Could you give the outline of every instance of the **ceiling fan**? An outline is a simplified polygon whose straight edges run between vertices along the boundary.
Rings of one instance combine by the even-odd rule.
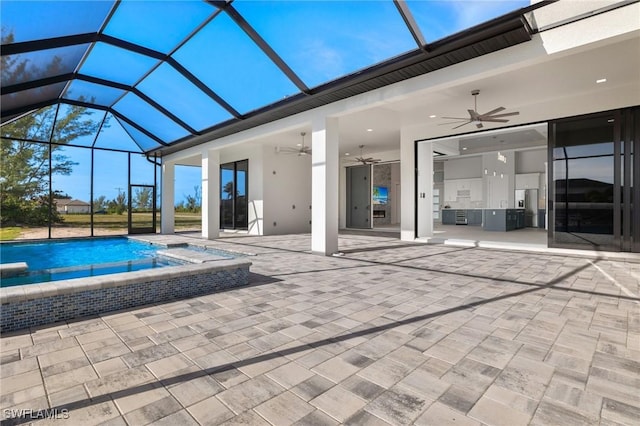
[[[514,112],[499,114],[497,114],[506,109],[504,107],[500,107],[483,114],[479,114],[477,111],[477,97],[481,91],[476,89],[471,92],[474,97],[474,110],[468,109],[469,118],[453,117],[441,117],[445,119],[457,120],[456,122],[444,123],[442,124],[453,124],[462,121],[464,123],[452,128],[455,129],[471,123],[475,123],[477,128],[483,128],[483,122],[496,122],[505,123],[509,121],[503,117],[519,115],[519,112]]]
[[[276,147],[276,153],[295,154],[299,156],[304,156],[311,155],[312,152],[311,147],[305,145],[305,138],[306,132],[301,132],[300,134],[302,138],[302,142],[296,145],[298,147]]]
[[[381,159],[377,159],[372,157],[364,157],[363,152],[364,145],[359,145],[360,151],[360,155],[359,157],[355,157],[347,161],[355,163],[360,163],[363,165],[368,165],[378,163],[382,161]]]

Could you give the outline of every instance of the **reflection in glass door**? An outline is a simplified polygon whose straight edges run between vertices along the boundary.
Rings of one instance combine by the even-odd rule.
[[[156,207],[155,202],[156,198],[154,185],[138,185],[132,184],[129,186],[128,209],[129,234],[151,233],[155,233],[156,227]]]
[[[634,141],[630,130],[635,124],[631,114],[615,111],[576,118],[559,120],[550,124],[549,157],[551,168],[549,177],[550,207],[549,246],[616,251],[634,251],[633,244],[637,231],[633,229],[631,203],[635,177],[632,171]]]
[[[220,178],[221,190],[220,211],[221,229],[248,229],[248,160],[234,162],[220,165]]]

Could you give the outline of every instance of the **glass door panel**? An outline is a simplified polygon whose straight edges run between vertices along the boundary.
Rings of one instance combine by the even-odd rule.
[[[554,123],[553,128],[552,164],[553,194],[553,225],[550,246],[565,246],[611,250],[620,250],[620,229],[614,225],[619,220],[620,208],[620,174],[615,172],[620,154],[619,145],[614,144],[616,132],[616,118],[612,115],[601,116]]]
[[[221,186],[220,191],[221,196],[220,205],[220,214],[221,228],[226,229],[247,229],[248,225],[248,160],[233,162],[220,165],[220,182]]]
[[[221,213],[220,215],[221,219],[221,228],[233,228],[234,202],[235,187],[234,176],[234,166],[232,162],[231,164],[225,164],[221,165],[221,180],[220,178],[221,186],[221,199],[220,203]]]
[[[128,205],[129,217],[129,234],[151,233],[155,233],[156,226],[155,207],[155,189],[153,185],[132,185],[129,186],[129,201]]]
[[[235,213],[234,217],[235,223],[235,227],[238,228],[244,229],[248,227],[248,207],[247,186],[248,164],[248,160],[244,160],[236,163],[236,188]]]

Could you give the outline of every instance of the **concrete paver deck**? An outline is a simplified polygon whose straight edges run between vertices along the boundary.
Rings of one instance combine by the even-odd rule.
[[[341,258],[309,255],[310,239],[308,234],[266,237],[237,236],[199,244],[254,253],[251,283],[248,287],[9,334],[1,336],[0,399],[4,424],[37,424],[120,425],[299,424],[304,425],[367,424],[568,425],[572,424],[637,425],[640,413],[640,258],[611,259],[408,243],[372,235],[340,235]],[[32,419],[45,414],[43,409],[69,420]],[[157,239],[192,239],[178,236],[152,236]]]

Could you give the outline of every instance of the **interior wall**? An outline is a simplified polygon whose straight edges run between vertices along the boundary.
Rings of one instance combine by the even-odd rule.
[[[311,179],[311,156],[300,156],[293,154],[276,153],[274,147],[264,147],[263,155],[264,163],[263,177],[264,195],[264,235],[272,235],[294,233],[309,233],[311,229],[312,184]]]
[[[373,226],[386,226],[399,223],[399,212],[400,208],[399,204],[400,190],[400,167],[399,163],[387,163],[383,164],[374,164],[373,171],[372,183],[374,187],[382,187],[387,188],[388,199],[386,204],[372,204],[372,208],[374,212],[373,222]],[[375,217],[375,212],[384,212],[384,217]]]
[[[401,179],[400,175],[401,167],[399,162],[394,162],[396,163],[391,163],[391,180],[392,184],[391,193],[391,225],[397,225],[400,223],[401,209],[400,195],[401,195]]]
[[[444,162],[444,180],[456,179],[481,178],[482,176],[482,168],[483,164],[482,159],[479,155],[478,157],[468,157],[448,160]]]
[[[496,209],[515,208],[515,151],[503,151],[483,154],[482,159],[482,168],[487,170],[487,174],[483,176],[485,208]]]
[[[346,196],[346,169],[347,167],[356,165],[361,163],[354,162],[353,157],[360,154],[355,154],[348,157],[342,157],[341,161],[339,177],[339,225],[340,229],[346,228],[347,203]],[[368,153],[364,156],[379,159],[383,162],[397,163],[397,170],[393,173],[397,173],[397,184],[400,185],[400,150],[394,150],[390,151],[384,151]],[[397,219],[395,219],[395,224],[400,223],[400,211],[396,211]],[[393,189],[396,191],[400,187],[397,187]],[[400,194],[394,195],[399,198]],[[398,203],[400,206],[402,203]]]
[[[538,150],[533,150],[517,151],[515,159],[516,163],[516,173],[520,174],[529,173],[544,173],[545,169],[544,165],[547,160],[547,152],[546,147]]]

